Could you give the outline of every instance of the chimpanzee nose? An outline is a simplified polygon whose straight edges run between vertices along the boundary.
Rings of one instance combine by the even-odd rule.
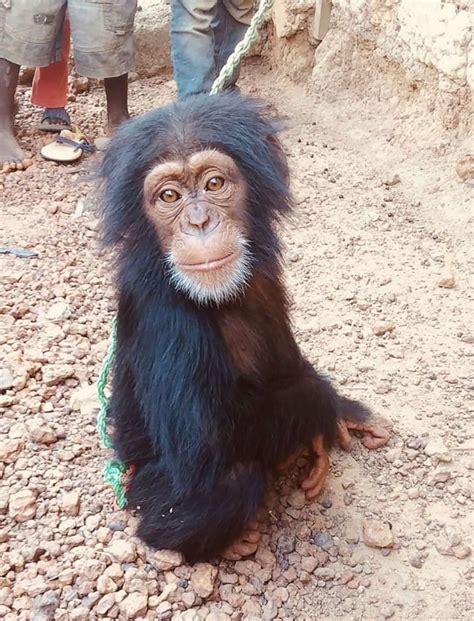
[[[206,235],[210,233],[217,227],[219,220],[217,214],[210,210],[205,206],[198,204],[189,207],[183,216],[181,227],[184,233],[186,234],[195,236]]]

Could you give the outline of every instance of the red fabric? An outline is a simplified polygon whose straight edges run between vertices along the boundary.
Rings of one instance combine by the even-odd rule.
[[[68,86],[68,70],[70,46],[70,28],[69,21],[65,19],[64,26],[62,52],[62,60],[53,63],[46,67],[36,68],[32,85],[32,93],[31,100],[33,104],[46,108],[61,108],[66,107]]]

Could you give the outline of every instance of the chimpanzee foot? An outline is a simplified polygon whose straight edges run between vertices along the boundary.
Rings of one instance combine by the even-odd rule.
[[[338,419],[338,435],[340,446],[345,450],[349,450],[351,445],[351,439],[350,430],[362,432],[362,442],[368,449],[376,449],[382,447],[388,442],[390,435],[389,429],[381,422],[366,422],[368,423],[354,421],[347,419]]]
[[[243,532],[239,538],[225,550],[222,555],[224,559],[234,561],[239,560],[256,552],[260,538],[260,535],[258,522],[253,521],[248,524],[247,530]]]
[[[330,465],[328,453],[324,445],[323,436],[319,435],[314,438],[312,443],[315,459],[314,464],[308,476],[302,483],[302,488],[305,492],[307,499],[313,499],[319,494],[323,486],[329,471]]]

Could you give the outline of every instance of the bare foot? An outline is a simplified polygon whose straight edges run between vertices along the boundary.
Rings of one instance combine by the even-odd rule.
[[[307,499],[313,499],[319,494],[323,486],[329,471],[330,465],[328,453],[324,445],[323,436],[318,434],[313,440],[312,445],[315,457],[314,464],[308,476],[302,483],[302,489],[305,491]]]
[[[239,560],[256,552],[260,538],[260,535],[258,522],[253,521],[248,524],[248,527],[237,540],[226,549],[222,555],[224,559],[234,561]]]
[[[368,449],[376,449],[382,447],[388,442],[390,435],[388,423],[381,420],[364,423],[341,418],[338,422],[338,434],[340,446],[345,450],[349,450],[351,445],[351,439],[350,430],[362,432],[362,442]]]
[[[24,170],[33,164],[33,160],[26,157],[10,130],[0,130],[0,172],[4,173],[11,172],[18,170]]]

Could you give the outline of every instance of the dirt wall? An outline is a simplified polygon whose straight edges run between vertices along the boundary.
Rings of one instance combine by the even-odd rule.
[[[393,101],[396,106],[400,99],[415,101],[421,105],[423,110],[436,118],[444,129],[455,132],[460,137],[467,136],[472,127],[474,82],[474,47],[472,33],[474,22],[474,2],[467,0],[336,0],[330,2],[309,0],[275,0],[272,22],[271,46],[267,50],[290,77],[309,79],[317,89],[331,94],[347,88],[367,97]],[[315,16],[318,12],[318,4],[330,5],[329,29],[322,40],[318,40],[318,21]]]

